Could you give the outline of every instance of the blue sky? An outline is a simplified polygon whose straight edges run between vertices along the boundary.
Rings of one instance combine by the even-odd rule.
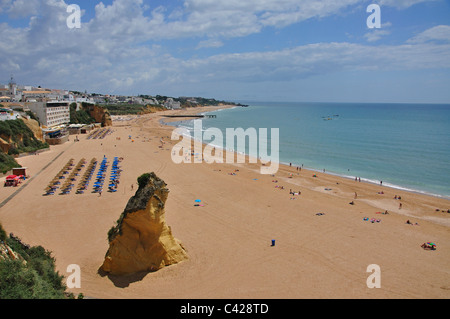
[[[236,101],[241,100],[345,102],[450,103],[450,1],[444,0],[233,0],[106,0],[102,1],[80,0],[0,0],[0,83],[6,84],[11,73],[19,84],[111,94],[133,95],[140,94],[177,96],[199,96]],[[67,7],[75,3],[82,9],[81,28],[70,29],[67,25]],[[381,11],[381,29],[368,29],[366,21],[370,14],[366,10],[370,4],[379,4]]]

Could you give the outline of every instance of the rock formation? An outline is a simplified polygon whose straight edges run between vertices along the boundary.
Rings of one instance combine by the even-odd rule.
[[[135,194],[128,202],[115,227],[111,228],[108,235],[110,245],[100,270],[113,275],[122,275],[131,274],[143,271],[155,271],[164,267],[187,259],[186,251],[178,240],[173,237],[170,227],[165,222],[165,204],[169,192],[164,181],[160,179],[153,173],[147,173],[138,178],[139,187]]]
[[[91,117],[95,119],[96,123],[101,123],[103,127],[108,126],[112,126],[112,120],[109,112],[107,109],[97,105],[93,105],[85,103],[82,103],[82,107],[88,112]]]

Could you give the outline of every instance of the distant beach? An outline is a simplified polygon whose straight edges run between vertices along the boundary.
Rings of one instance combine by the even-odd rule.
[[[221,113],[217,119],[203,119],[203,127],[217,127],[223,131],[228,127],[267,127],[280,127],[280,162],[287,165],[301,166],[319,172],[325,172],[352,179],[357,177],[366,182],[378,184],[382,181],[386,186],[450,199],[450,176],[448,169],[450,154],[450,134],[447,129],[446,119],[450,116],[450,105],[390,104],[322,103],[293,103],[255,102],[248,108],[238,108]],[[185,121],[180,125],[192,130],[192,121]]]

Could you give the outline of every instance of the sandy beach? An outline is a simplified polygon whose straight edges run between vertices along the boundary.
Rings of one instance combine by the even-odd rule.
[[[288,299],[311,298],[444,298],[450,298],[450,229],[450,200],[400,190],[283,165],[274,176],[259,174],[261,164],[173,163],[170,151],[177,142],[170,139],[174,127],[160,123],[162,112],[148,115],[113,118],[112,132],[103,139],[86,139],[87,135],[79,135],[80,142],[74,142],[75,135],[65,144],[51,147],[50,151],[17,159],[21,165],[28,168],[29,179],[18,188],[2,188],[0,195],[0,221],[8,233],[12,232],[30,245],[41,245],[52,252],[59,272],[67,276],[67,265],[76,264],[81,267],[81,288],[68,290],[93,298],[249,298]],[[119,278],[97,274],[108,248],[107,233],[119,217],[136,188],[136,179],[143,173],[152,172],[165,181],[170,192],[166,205],[166,220],[176,238],[182,242],[189,256],[188,260],[155,272]],[[104,192],[101,196],[91,193],[43,196],[45,187],[69,160],[73,159],[75,164],[83,158],[88,162],[93,158],[101,160],[105,155],[111,162],[114,157],[123,157],[120,181],[117,193]],[[374,263],[380,267],[381,288],[368,288],[367,279],[371,274],[366,268]],[[420,247],[424,242],[434,242],[438,247],[434,252]],[[200,109],[191,109],[186,113],[167,111],[162,114],[195,114]],[[196,199],[201,199],[203,206],[194,206]],[[202,113],[219,107],[204,107]]]

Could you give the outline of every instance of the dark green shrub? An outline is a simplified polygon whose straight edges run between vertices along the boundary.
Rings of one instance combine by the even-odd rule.
[[[148,182],[150,178],[150,173],[145,173],[140,176],[139,176],[137,180],[139,187],[140,188],[144,187]]]
[[[1,224],[0,225],[0,241],[1,241],[5,242],[7,238],[7,236],[6,232],[3,228]]]

